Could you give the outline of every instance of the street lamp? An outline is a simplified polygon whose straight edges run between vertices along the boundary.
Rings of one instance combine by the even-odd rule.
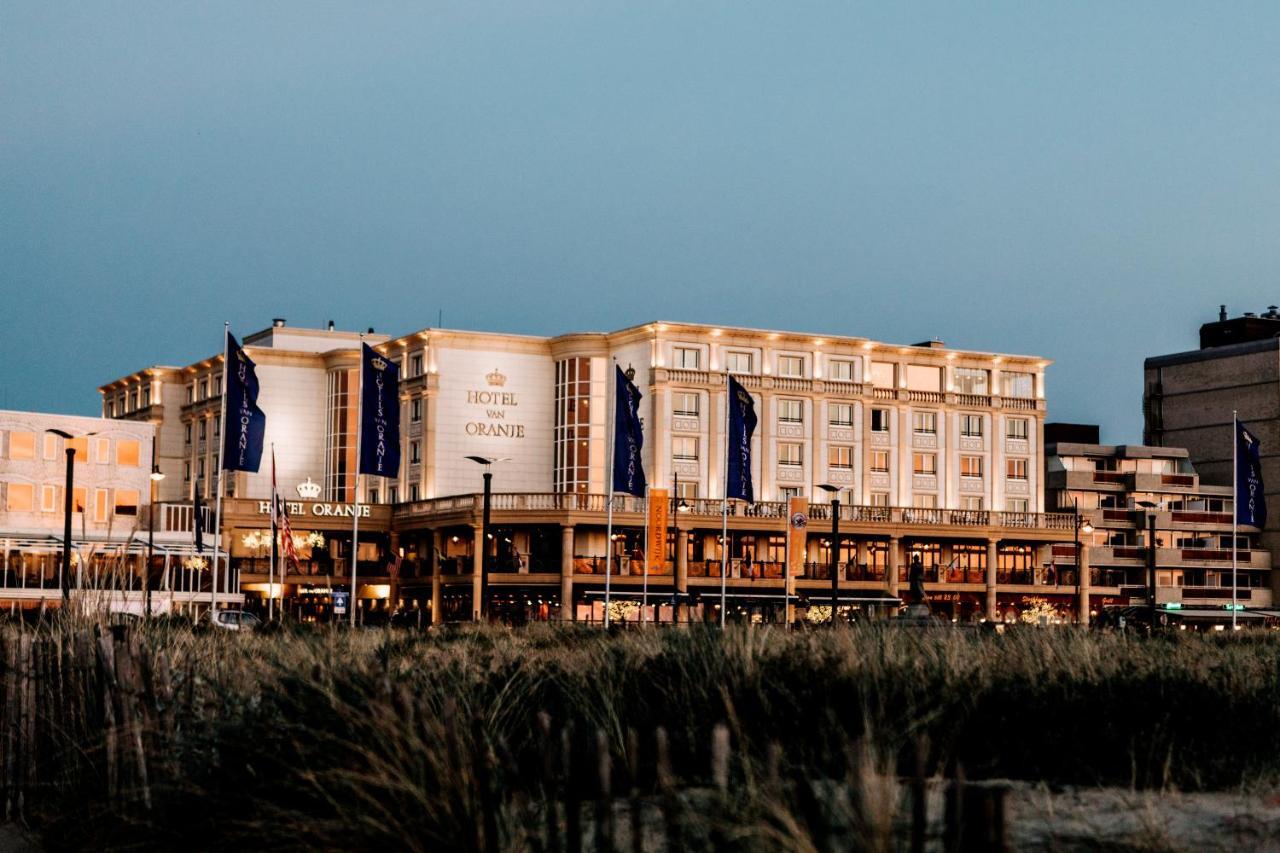
[[[70,604],[69,585],[71,565],[71,531],[73,508],[74,459],[75,449],[69,442],[78,437],[88,438],[97,432],[89,432],[79,436],[54,428],[46,428],[46,432],[63,438],[68,443],[65,449],[66,459],[66,469],[64,491],[64,544],[60,583],[64,608]]]
[[[1081,557],[1081,545],[1080,536],[1082,532],[1087,535],[1092,534],[1094,529],[1089,520],[1081,517],[1077,498],[1073,501],[1075,521],[1075,546],[1074,551],[1077,585],[1077,605],[1080,610],[1077,620],[1079,624],[1087,624],[1088,614],[1088,603],[1081,598],[1083,591],[1083,567]]]
[[[151,443],[151,453],[152,461],[150,477],[150,488],[148,514],[148,545],[146,567],[143,574],[143,581],[145,601],[145,615],[149,619],[152,613],[150,575],[153,561],[154,541],[154,517],[156,509],[157,488],[159,484],[165,477],[164,473],[160,470],[156,460],[156,442],[154,434]]]
[[[1156,512],[1158,504],[1148,501],[1137,501],[1138,505],[1144,507],[1147,511],[1147,563],[1149,587],[1149,607],[1150,631],[1154,633],[1156,626],[1156,553],[1155,533],[1156,527]]]
[[[840,550],[839,515],[840,513],[839,488],[833,485],[825,484],[817,484],[819,488],[831,494],[831,509],[832,523],[831,546],[829,554],[829,566],[831,586],[831,626],[835,628],[839,588],[839,579],[837,573],[838,558]]]
[[[491,512],[492,475],[491,466],[500,462],[510,461],[510,457],[498,458],[490,458],[470,454],[466,458],[484,467],[483,478],[483,502],[481,535],[480,588],[480,600],[474,606],[481,619],[487,621],[488,613],[488,543]]]

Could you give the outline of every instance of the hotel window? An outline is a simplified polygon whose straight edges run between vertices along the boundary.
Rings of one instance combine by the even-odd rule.
[[[204,478],[205,474],[205,459],[202,457],[197,460],[197,478],[200,479]]]
[[[31,512],[34,508],[34,488],[33,484],[11,482],[7,484],[6,509],[11,512]]]
[[[907,388],[912,391],[937,393],[941,391],[941,368],[932,366],[907,365]]]
[[[73,509],[74,513],[82,514],[86,511],[87,503],[87,490],[83,487],[73,487]]]
[[[390,504],[395,504],[399,502],[399,498],[398,487],[394,485],[388,487],[388,500]]]
[[[141,392],[141,407],[146,408],[150,406],[151,402],[151,394],[150,387],[144,387]]]
[[[46,460],[55,460],[58,456],[58,437],[54,435],[46,433],[43,438],[43,458]]]
[[[213,434],[215,438],[219,437],[222,428],[221,419],[217,418],[212,419],[213,429]]]
[[[846,360],[832,360],[828,362],[828,378],[834,381],[854,381],[854,362]]]
[[[870,505],[874,507],[889,507],[889,493],[885,492],[870,492]]]
[[[1007,461],[1007,477],[1011,480],[1024,480],[1028,479],[1028,469],[1027,460],[1022,458],[1009,458]]]
[[[205,441],[207,438],[207,420],[203,419],[199,421],[198,433],[200,441]]]
[[[673,459],[680,460],[689,460],[696,461],[698,458],[698,439],[695,437],[681,436],[672,437],[672,453]]]
[[[785,423],[803,423],[803,402],[799,400],[782,399],[778,401],[778,421]]]
[[[136,388],[129,393],[129,411],[135,411],[139,408],[138,403],[138,392]]]
[[[420,422],[422,418],[422,401],[419,397],[411,400],[410,405],[410,418],[411,422]]]
[[[110,461],[110,440],[106,438],[98,438],[94,440],[95,462],[99,464],[108,464]]]
[[[745,352],[738,352],[730,351],[725,353],[725,367],[728,372],[736,374],[752,374],[752,354]]]
[[[1015,418],[1007,421],[1006,428],[1006,435],[1008,439],[1021,440],[1027,440],[1029,433],[1028,425],[1029,421],[1023,418]]]
[[[35,458],[35,434],[31,432],[10,431],[9,436],[9,450],[8,457],[12,460],[31,460]]]
[[[834,426],[852,426],[853,422],[853,405],[848,403],[831,403],[828,408],[829,418],[829,425]]]
[[[117,442],[116,451],[116,464],[120,466],[136,467],[140,465],[140,443],[136,440],[122,440]]]
[[[1029,510],[1029,503],[1027,499],[1007,499],[1006,502],[1008,507],[1008,511],[1018,513],[1027,513]]]
[[[553,487],[555,491],[584,493],[589,489],[590,438],[591,358],[571,358],[556,362]]]
[[[1033,375],[1025,373],[1003,372],[1001,376],[1002,382],[1002,396],[1013,398],[1031,398],[1033,394]]]
[[[375,488],[370,488],[367,492],[368,503],[372,505],[377,505],[379,502],[379,490]]]
[[[983,476],[983,457],[977,456],[966,455],[960,457],[961,477],[980,478]]]
[[[699,483],[681,480],[678,484],[677,497],[686,501],[698,499]]]
[[[327,374],[326,405],[325,488],[326,500],[338,502],[353,502],[355,498],[357,413],[356,388],[358,382],[356,368],[332,370]]]
[[[419,486],[416,484],[412,484],[410,487],[410,502],[417,502],[419,499]]]
[[[974,414],[960,414],[960,433],[962,437],[979,438],[983,436],[983,416]]]
[[[913,497],[913,507],[923,509],[933,509],[937,508],[937,496],[932,494],[915,494]]]
[[[784,501],[788,501],[792,498],[802,497],[800,487],[779,487],[779,500]]]
[[[844,469],[852,469],[852,454],[853,448],[848,446],[833,446],[829,447],[828,462],[829,468]]]
[[[116,411],[115,404],[115,400],[109,400],[106,404],[106,416],[109,418],[114,418]]]
[[[215,373],[211,379],[210,392],[210,396],[221,396],[221,387],[222,377],[221,373]]]
[[[108,501],[108,489],[95,489],[94,496],[93,518],[95,522],[104,523],[108,520],[108,514],[110,507]]]
[[[191,478],[191,465],[190,461],[186,461],[183,468],[184,474],[183,476],[184,482],[190,482]]]
[[[186,403],[190,404],[194,402],[194,385],[186,385]]]
[[[192,426],[189,422],[184,425],[184,443],[189,446],[192,442]]]
[[[673,351],[673,366],[679,369],[698,370],[700,367],[700,352],[698,349],[686,347],[675,347]]]
[[[882,450],[872,450],[870,456],[870,470],[874,473],[888,473],[889,469],[889,455],[888,451]]]
[[[781,377],[792,378],[804,378],[804,358],[800,356],[780,355],[777,360],[778,375]]]
[[[117,489],[115,492],[114,511],[116,515],[125,516],[138,516],[139,492],[134,490]]]
[[[699,394],[692,392],[676,392],[673,396],[673,414],[680,416],[697,416],[699,413]]]
[[[961,498],[961,508],[970,511],[981,511],[983,508],[983,498],[979,496],[966,496]]]
[[[57,511],[57,503],[58,487],[53,485],[43,485],[41,492],[41,511],[48,513]]]
[[[82,463],[87,463],[89,460],[89,442],[88,437],[83,436],[65,440],[65,447],[72,449],[74,456],[74,460],[77,464]]]
[[[802,459],[803,447],[800,443],[785,442],[778,444],[778,464],[782,466],[797,467],[802,465]]]
[[[915,474],[924,475],[936,475],[936,455],[929,453],[915,453],[913,456],[913,470]]]
[[[914,411],[913,416],[913,431],[918,434],[937,434],[937,412]]]
[[[199,387],[197,399],[201,401],[205,400],[208,396],[208,378],[200,380],[198,388]]]
[[[878,408],[871,409],[871,432],[889,433],[890,429],[890,410]]]
[[[410,462],[413,464],[419,464],[421,461],[420,442],[416,441],[412,441],[410,444]]]
[[[416,353],[411,356],[410,361],[410,375],[414,377],[422,375],[424,361],[422,353]]]
[[[872,362],[871,369],[872,384],[877,387],[890,388],[896,387],[896,364],[887,362]]]
[[[954,392],[962,394],[984,396],[989,393],[989,373],[986,369],[966,368],[956,368],[953,373]]]

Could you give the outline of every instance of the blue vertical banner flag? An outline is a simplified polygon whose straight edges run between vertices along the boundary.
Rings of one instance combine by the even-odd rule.
[[[400,429],[399,368],[395,363],[380,355],[367,344],[362,343],[361,412],[361,445],[359,453],[359,473],[387,477],[398,477],[400,462]]]
[[[224,402],[225,426],[222,434],[221,470],[258,472],[264,445],[266,416],[257,403],[260,388],[255,364],[244,352],[233,336],[227,331],[224,370],[225,398]]]
[[[1260,457],[1260,446],[1258,440],[1241,422],[1236,421],[1236,478],[1235,513],[1236,522],[1261,528],[1265,526],[1267,517]]]
[[[642,396],[636,386],[615,363],[615,376],[616,380],[613,455],[613,491],[644,497],[646,490],[646,479],[641,456],[643,444],[643,435],[639,409]]]
[[[728,376],[728,404],[727,479],[726,498],[754,502],[751,442],[757,423],[754,401],[749,392],[733,376]]]

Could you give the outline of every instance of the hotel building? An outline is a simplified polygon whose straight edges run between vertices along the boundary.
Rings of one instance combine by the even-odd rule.
[[[641,391],[647,480],[676,494],[665,558],[649,579],[652,616],[714,618],[723,548],[727,549],[731,611],[770,619],[781,608],[786,499],[797,496],[812,500],[804,575],[792,581],[803,612],[829,601],[830,496],[818,486],[832,486],[841,500],[840,598],[849,607],[880,613],[895,607],[912,558],[920,558],[936,608],[957,618],[1010,618],[1060,591],[1041,582],[1054,545],[1072,540],[1073,516],[1044,512],[1042,436],[1045,404],[1044,359],[949,349],[936,340],[908,347],[865,339],[655,322],[614,332],[540,337],[429,328],[396,338],[364,335],[401,368],[402,463],[398,478],[354,480],[357,334],[290,328],[280,319],[269,329],[244,338],[245,351],[257,362],[269,445],[274,444],[281,487],[295,493],[293,530],[303,551],[303,573],[268,591],[264,557],[270,476],[269,449],[260,472],[227,479],[223,524],[239,578],[249,595],[278,594],[302,617],[325,615],[329,591],[349,575],[351,505],[359,488],[361,513],[359,601],[366,612],[402,608],[446,618],[471,618],[478,608],[485,560],[492,610],[508,618],[600,618],[606,554],[614,550],[614,596],[633,603],[640,595],[644,498],[617,498],[613,541],[605,527],[611,365],[632,371]],[[174,473],[163,499],[185,503],[195,488],[213,495],[221,354],[183,368],[153,367],[101,386],[105,416],[150,420],[158,426],[162,464]],[[735,374],[755,397],[759,424],[752,447],[757,503],[730,506],[728,543],[721,542],[726,372]],[[494,459],[491,537],[480,546],[482,470],[469,456]]]
[[[1050,424],[1046,428],[1046,497],[1051,508],[1080,514],[1083,575],[1078,575],[1073,545],[1054,546],[1052,572],[1058,584],[1069,587],[1084,582],[1078,594],[1085,596],[1093,617],[1104,607],[1150,603],[1151,574],[1148,566],[1151,525],[1154,520],[1155,596],[1157,605],[1177,608],[1200,621],[1230,622],[1230,613],[1224,607],[1232,601],[1232,487],[1203,484],[1186,449],[1148,446],[1115,446],[1099,444],[1097,426]],[[1257,546],[1258,529],[1242,525],[1236,547],[1236,601],[1249,608],[1271,608],[1271,553]]]

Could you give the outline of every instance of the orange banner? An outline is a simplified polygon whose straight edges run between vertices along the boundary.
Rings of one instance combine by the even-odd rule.
[[[787,548],[788,576],[791,581],[802,575],[807,554],[808,499],[801,497],[791,497],[788,504]]]
[[[648,540],[646,550],[646,571],[650,574],[660,574],[665,572],[665,561],[667,549],[669,514],[669,491],[664,488],[650,488],[648,498]]]

